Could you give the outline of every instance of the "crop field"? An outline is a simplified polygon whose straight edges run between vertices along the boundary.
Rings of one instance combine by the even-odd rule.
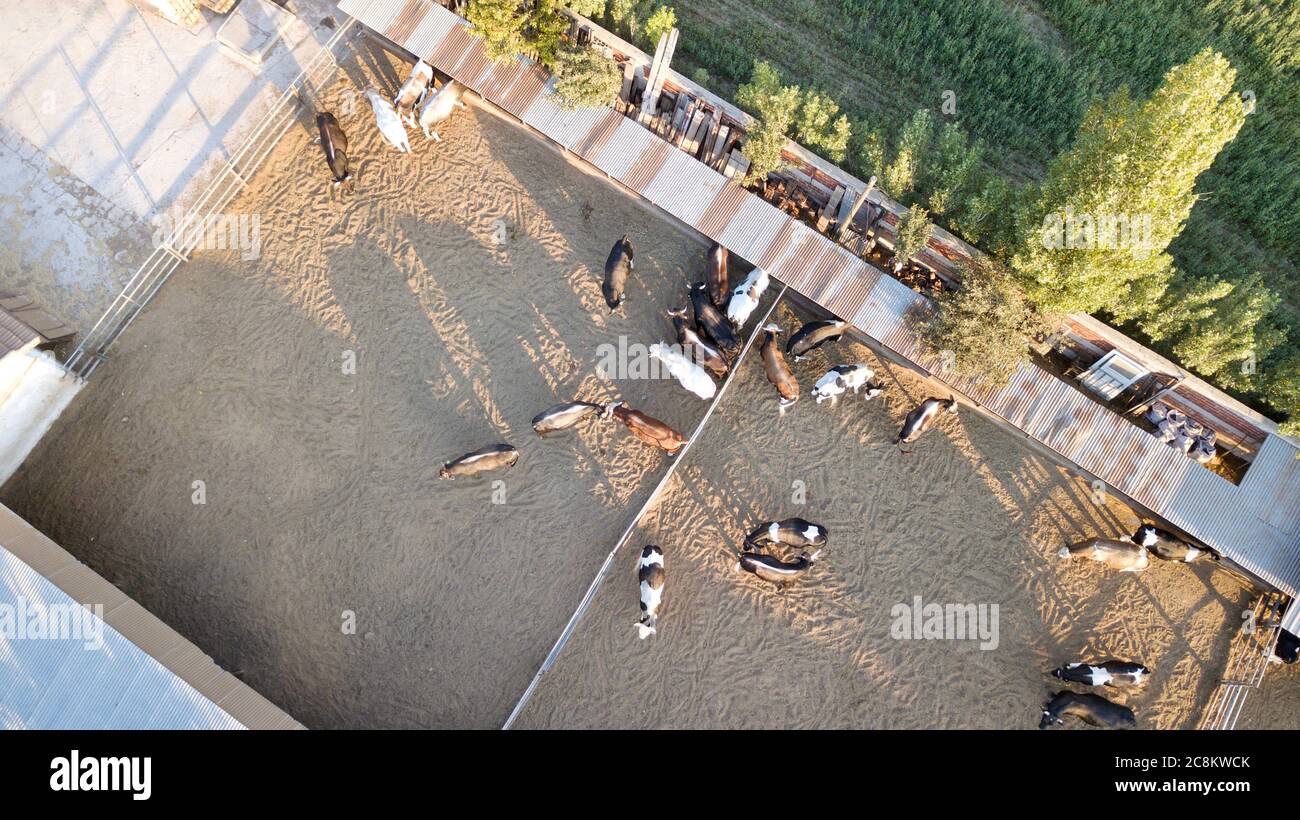
[[[1240,0],[922,0],[907,4],[884,0],[703,0],[678,7],[679,69],[707,69],[710,84],[726,95],[746,80],[756,57],[778,66],[785,81],[829,93],[854,120],[856,136],[876,127],[894,136],[918,107],[940,112],[946,90],[955,93],[957,122],[988,145],[985,160],[993,169],[1021,181],[1034,178],[1070,140],[1087,105],[1094,96],[1125,85],[1136,94],[1149,94],[1171,66],[1186,60],[1208,44],[1226,55],[1238,72],[1237,89],[1254,95],[1257,109],[1197,187],[1203,193],[1186,230],[1171,249],[1182,270],[1228,277],[1259,270],[1275,290],[1290,295],[1300,290],[1300,210],[1294,209],[1300,190],[1300,3]],[[854,146],[845,165],[854,171],[860,149]]]

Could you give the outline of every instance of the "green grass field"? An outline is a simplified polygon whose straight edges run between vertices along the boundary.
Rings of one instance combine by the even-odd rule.
[[[1300,99],[1300,3],[1290,0],[929,0],[700,0],[677,6],[679,25],[678,68],[709,70],[711,86],[728,95],[747,78],[756,57],[777,65],[786,81],[829,92],[854,120],[894,135],[918,107],[940,111],[945,90],[956,92],[957,122],[990,146],[985,159],[996,170],[1021,181],[1039,176],[1047,162],[1068,144],[1085,107],[1094,95],[1125,84],[1136,94],[1149,94],[1170,66],[1188,59],[1207,44],[1223,52],[1238,70],[1238,89],[1253,91],[1258,106],[1241,133],[1197,184],[1204,197],[1172,251],[1183,271],[1230,276],[1258,269],[1295,309],[1300,287]],[[845,166],[857,171],[852,150]]]

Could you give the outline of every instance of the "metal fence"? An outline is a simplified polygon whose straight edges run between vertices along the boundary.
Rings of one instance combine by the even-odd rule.
[[[303,91],[320,89],[329,83],[338,67],[334,52],[356,21],[349,17],[344,19],[326,43],[316,52],[266,113],[259,124],[231,157],[222,163],[209,185],[139,268],[95,325],[81,340],[64,364],[67,371],[83,379],[88,378],[106,357],[106,351],[155,295],[168,278],[203,240],[207,228],[244,187],[270,155],[277,143],[296,121]]]
[[[1235,727],[1250,692],[1261,685],[1279,635],[1279,624],[1284,598],[1276,593],[1267,593],[1257,598],[1249,619],[1232,639],[1223,676],[1214,691],[1197,727],[1204,730],[1231,730]]]
[[[755,342],[763,333],[762,329],[785,296],[789,286],[782,284],[780,292],[754,327],[727,375],[691,436],[680,450],[674,455],[671,463],[607,556],[577,607],[539,669],[521,696],[502,728],[509,730],[531,699],[542,679],[551,669],[587,611],[610,571],[617,554],[636,530],[647,511],[657,502],[659,494],[685,459],[687,453],[702,434],[707,424],[739,370],[746,355]]]

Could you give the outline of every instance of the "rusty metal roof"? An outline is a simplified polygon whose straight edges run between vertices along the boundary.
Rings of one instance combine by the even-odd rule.
[[[672,146],[636,122],[607,109],[566,112],[552,101],[543,71],[525,59],[493,62],[485,57],[481,42],[460,18],[429,0],[343,0],[339,9],[427,61],[668,212],[856,326],[859,330],[1072,462],[1279,589],[1295,596],[1300,586],[1300,467],[1293,444],[1271,434],[1241,485],[1235,485],[1171,448],[1046,370],[1022,363],[1006,387],[995,391],[971,379],[944,373],[940,361],[921,345],[915,318],[931,308],[929,301],[829,239]]]
[[[0,308],[0,356],[15,351],[24,351],[43,343],[44,339],[41,334],[3,308]]]

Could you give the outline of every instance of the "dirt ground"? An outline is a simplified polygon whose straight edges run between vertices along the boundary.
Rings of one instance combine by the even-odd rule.
[[[1300,664],[1285,666],[1275,664],[1266,672],[1264,682],[1259,690],[1249,695],[1237,726],[1244,729],[1277,729],[1300,730]]]
[[[1064,472],[973,411],[946,418],[905,457],[892,442],[906,412],[931,391],[909,371],[892,366],[862,346],[840,342],[794,366],[805,391],[830,364],[864,361],[886,380],[888,392],[870,403],[855,399],[817,405],[806,397],[781,418],[756,360],[749,361],[666,494],[633,537],[633,544],[658,543],[665,551],[667,584],[658,635],[637,641],[636,548],[624,554],[565,653],[521,718],[521,727],[568,727],[1033,728],[1041,705],[1061,684],[1043,672],[1070,660],[1117,658],[1142,661],[1155,671],[1139,696],[1112,696],[1134,707],[1142,728],[1191,728],[1220,673],[1232,627],[1250,596],[1236,578],[1207,566],[1159,564],[1142,575],[1118,574],[1095,564],[1062,562],[1055,553],[1066,540],[1131,532],[1138,519],[1112,498],[1096,504],[1087,484]],[[797,515],[827,526],[831,543],[808,577],[778,596],[770,585],[737,571],[735,551],[745,532],[761,521]],[[998,604],[1000,640],[996,649],[982,650],[975,641],[893,639],[891,609],[920,595],[924,603]],[[793,330],[803,318],[781,310],[782,327]],[[796,481],[806,486],[806,505],[795,503]]]
[[[672,331],[663,314],[703,270],[704,244],[603,181],[580,171],[522,129],[472,107],[406,156],[384,146],[365,103],[341,119],[361,166],[356,194],[336,199],[309,130],[294,130],[233,209],[261,216],[261,258],[209,251],[183,267],[120,341],[88,387],[0,495],[1,499],[308,727],[497,727],[506,718],[616,539],[670,462],[611,423],[589,423],[574,436],[541,442],[528,427],[533,414],[560,400],[621,398],[689,434],[707,407],[669,381],[601,380],[596,368],[600,344],[658,342]],[[1231,576],[1207,566],[1158,565],[1141,576],[1056,559],[1065,539],[1130,532],[1137,519],[972,411],[946,418],[905,457],[891,443],[904,413],[929,392],[917,377],[843,341],[795,365],[806,397],[781,418],[753,351],[702,437],[640,527],[563,655],[519,721],[523,727],[1033,727],[1053,681],[1043,672],[1065,661],[1113,656],[1146,662],[1156,675],[1133,703],[1141,727],[1191,727],[1217,676],[1248,591]],[[738,537],[758,520],[796,515],[826,524],[833,540],[809,576],[782,595],[734,568]],[[974,642],[892,640],[890,609],[919,595],[925,602],[998,604],[999,648],[982,652]],[[636,640],[635,548],[650,541],[665,547],[669,579],[658,636]],[[816,406],[807,393],[829,363],[867,361],[890,385],[885,397]],[[486,481],[439,482],[437,467],[456,455],[504,439],[523,452],[501,489]],[[626,232],[635,239],[637,267],[624,315],[609,315],[600,295],[600,269],[613,241]],[[1258,701],[1262,725],[1277,725],[1294,700],[1292,694]],[[340,112],[362,71],[330,94]],[[799,320],[784,306],[776,316],[789,333]],[[795,481],[806,487],[806,504],[794,503]]]
[[[662,311],[683,301],[689,279],[703,270],[706,246],[510,125],[472,109],[459,113],[435,144],[417,133],[410,156],[382,145],[364,99],[354,114],[341,118],[361,167],[355,195],[332,202],[327,170],[308,130],[293,131],[232,210],[261,216],[261,258],[243,262],[238,252],[206,252],[181,269],[115,347],[88,387],[4,490],[2,500],[309,727],[498,727],[539,665],[619,532],[666,467],[667,459],[613,425],[588,425],[576,436],[542,442],[529,427],[533,415],[560,400],[621,398],[689,433],[707,406],[666,382],[602,382],[595,367],[601,343],[654,343],[672,330]],[[499,440],[521,448],[520,464],[504,475],[505,504],[494,504],[491,480],[438,481],[442,462]],[[599,292],[605,256],[625,231],[634,237],[637,265],[624,315],[610,315]],[[193,504],[194,481],[204,481],[206,505]],[[346,610],[356,614],[356,635],[342,633]],[[332,96],[342,112],[346,86]]]

